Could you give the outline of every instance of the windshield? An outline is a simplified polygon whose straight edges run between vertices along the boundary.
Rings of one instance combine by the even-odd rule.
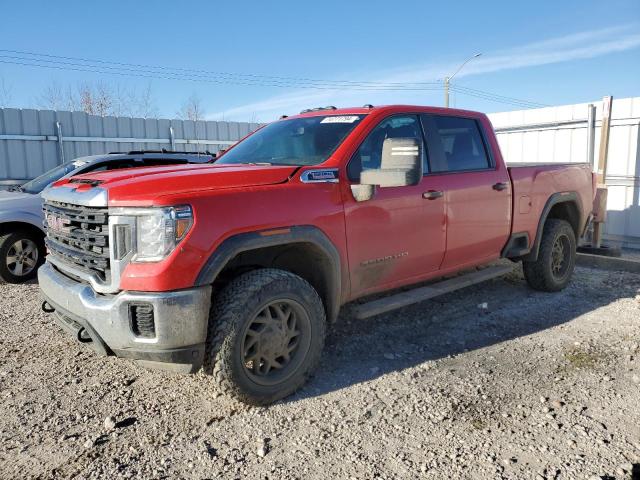
[[[298,118],[274,122],[259,130],[238,144],[220,157],[215,164],[266,163],[276,165],[291,165],[306,166],[320,164],[326,160],[361,120],[363,115],[335,115]]]
[[[77,161],[70,162],[57,166],[38,177],[24,184],[19,189],[27,193],[36,194],[41,193],[44,188],[51,183],[58,180],[67,174],[86,164],[84,162],[76,160]]]

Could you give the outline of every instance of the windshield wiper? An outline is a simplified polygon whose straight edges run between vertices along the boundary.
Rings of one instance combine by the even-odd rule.
[[[262,166],[271,166],[272,164],[273,163],[265,162],[246,162],[241,164],[243,164],[243,165]]]

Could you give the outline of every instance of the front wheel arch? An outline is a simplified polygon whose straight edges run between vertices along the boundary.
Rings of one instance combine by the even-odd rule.
[[[6,221],[0,223],[0,235],[4,235],[10,233],[20,231],[25,231],[31,233],[34,237],[42,239],[44,242],[45,233],[42,228],[37,226],[32,223],[23,221]]]
[[[227,238],[214,250],[200,271],[195,282],[195,286],[214,285],[224,285],[235,276],[246,271],[258,268],[276,268],[289,271],[304,278],[317,290],[323,300],[328,320],[333,323],[337,318],[343,299],[343,278],[348,278],[342,271],[342,264],[338,250],[327,236],[317,227],[310,225],[301,225],[276,229],[277,234],[271,234],[272,230],[243,233]],[[304,264],[296,258],[304,251],[312,253]]]

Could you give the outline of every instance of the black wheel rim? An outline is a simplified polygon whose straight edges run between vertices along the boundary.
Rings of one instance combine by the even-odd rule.
[[[566,275],[570,266],[571,244],[567,235],[559,235],[556,239],[553,245],[551,259],[551,267],[554,278],[561,281]]]
[[[296,301],[291,299],[278,299],[260,307],[246,326],[243,332],[241,347],[242,363],[246,374],[256,384],[266,386],[274,385],[284,381],[296,372],[305,359],[309,350],[311,334],[311,323],[309,315],[304,307]]]
[[[22,277],[28,275],[33,272],[37,265],[39,255],[38,248],[35,242],[27,238],[22,238],[13,243],[8,249],[5,261],[6,261],[6,265],[10,273],[17,277]]]

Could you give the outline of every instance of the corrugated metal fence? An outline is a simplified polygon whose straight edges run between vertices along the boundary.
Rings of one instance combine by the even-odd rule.
[[[0,181],[24,180],[33,178],[61,163],[82,156],[119,151],[168,149],[172,150],[200,152],[208,151],[215,152],[232,144],[257,128],[260,124],[250,123],[131,118],[127,117],[104,117],[89,115],[83,112],[77,112],[5,108],[0,110]]]
[[[593,156],[597,161],[599,149],[602,101],[592,102],[596,109],[593,128],[588,125],[589,104],[580,104],[488,114],[496,131],[503,155],[507,162],[593,162]],[[605,237],[626,246],[640,248],[640,97],[617,99],[613,100],[608,164],[606,182],[608,189],[607,221],[605,227]],[[592,151],[596,154],[590,155],[590,129],[594,140]]]

